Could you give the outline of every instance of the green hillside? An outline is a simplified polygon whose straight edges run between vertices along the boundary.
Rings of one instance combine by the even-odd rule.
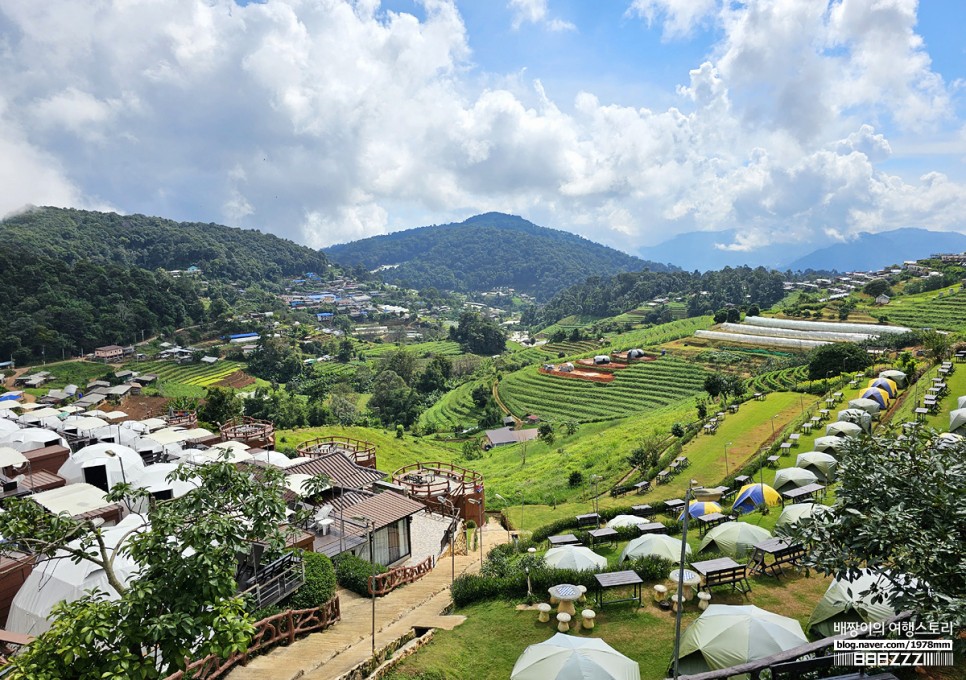
[[[897,298],[886,307],[877,309],[875,313],[886,315],[890,322],[917,328],[930,327],[950,331],[966,331],[966,291],[961,290],[938,298],[935,293],[926,294],[912,298]]]
[[[346,266],[361,265],[369,269],[390,265],[395,266],[380,273],[385,281],[414,288],[435,287],[439,289],[462,291],[481,291],[507,286],[545,300],[566,286],[590,277],[646,269],[668,271],[668,266],[646,261],[570,233],[541,227],[515,216],[498,213],[486,213],[459,223],[422,227],[329,247],[325,251],[333,261]]]

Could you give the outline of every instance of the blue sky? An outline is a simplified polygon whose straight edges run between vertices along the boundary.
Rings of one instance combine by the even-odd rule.
[[[0,8],[0,215],[41,203],[140,213],[265,229],[316,247],[418,225],[455,221],[489,209],[520,214],[542,225],[570,230],[630,252],[688,231],[739,230],[719,247],[743,252],[779,242],[802,245],[906,226],[963,232],[966,209],[966,132],[964,104],[966,2],[906,0],[600,0],[271,0],[245,4],[227,0],[107,0],[101,3],[11,0]]]

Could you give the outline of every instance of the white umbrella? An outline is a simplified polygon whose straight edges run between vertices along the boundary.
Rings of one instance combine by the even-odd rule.
[[[799,467],[789,467],[776,471],[773,487],[781,493],[794,488],[799,488],[818,481],[817,475],[813,472]]]
[[[578,546],[562,546],[548,550],[544,557],[544,561],[547,566],[553,568],[583,571],[596,571],[607,567],[607,559],[586,547]]]
[[[618,652],[599,638],[579,637],[558,633],[545,642],[529,646],[517,660],[511,673],[510,680],[640,680],[640,672],[638,663]]]
[[[606,527],[611,528],[632,527],[636,527],[649,522],[647,518],[631,515],[617,515],[606,523]]]
[[[962,408],[951,411],[949,415],[950,421],[949,432],[956,432],[961,429],[966,433],[966,408]]]
[[[654,556],[663,558],[676,563],[680,563],[681,553],[681,540],[664,534],[647,534],[630,541],[621,553],[620,562],[646,556]],[[686,555],[690,555],[692,551],[689,544],[686,548]]]
[[[241,451],[243,452],[249,450],[251,447],[242,442],[234,440],[227,441],[219,442],[209,447],[212,449],[219,449],[233,451]]]
[[[813,612],[807,625],[812,633],[828,637],[836,634],[835,624],[840,622],[869,623],[881,621],[895,615],[895,609],[889,604],[895,588],[886,575],[867,569],[862,569],[852,580],[845,576],[834,579]],[[884,597],[880,602],[872,591],[873,585]]]

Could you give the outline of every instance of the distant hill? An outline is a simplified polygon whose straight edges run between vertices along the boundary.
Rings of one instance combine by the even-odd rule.
[[[312,249],[272,235],[253,230],[244,230],[216,224],[178,222],[156,217],[42,207],[0,221],[0,239],[69,264],[87,260],[95,263],[134,266],[150,270],[159,268],[168,270],[185,269],[193,265],[199,267],[207,278],[251,283],[310,272],[324,274],[328,267],[326,256]]]
[[[460,291],[482,291],[505,286],[545,299],[567,286],[593,275],[601,276],[646,269],[668,272],[669,266],[643,260],[570,233],[538,226],[520,217],[499,213],[485,213],[458,223],[422,227],[333,246],[324,250],[330,259],[344,266],[361,265],[370,270],[390,266],[379,273],[385,281],[415,288],[431,287]]]
[[[686,270],[713,271],[729,266],[761,266],[781,270],[803,271],[807,269],[848,271],[875,269],[907,259],[919,259],[938,252],[960,252],[966,249],[966,236],[958,233],[933,231],[916,228],[904,228],[886,232],[860,234],[855,240],[843,243],[833,241],[821,231],[808,243],[775,243],[745,251],[728,250],[721,247],[734,243],[739,231],[734,229],[711,232],[690,232],[676,236],[658,245],[639,249],[638,254],[644,258],[669,262]]]

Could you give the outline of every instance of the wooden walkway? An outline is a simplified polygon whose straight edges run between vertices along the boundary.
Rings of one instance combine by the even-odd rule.
[[[371,600],[340,588],[341,621],[323,632],[310,635],[288,646],[279,647],[265,655],[252,659],[247,666],[234,669],[227,677],[231,680],[334,680],[352,671],[355,667],[371,658]],[[415,627],[424,628],[434,627],[450,629],[466,620],[461,616],[440,616],[451,603],[449,588],[451,582],[452,558],[447,554],[439,560],[434,570],[418,581],[400,588],[376,601],[376,648],[377,652],[406,634]],[[457,555],[455,559],[456,575],[479,572],[480,560],[478,551],[469,556]],[[490,522],[484,532],[484,547],[507,542],[507,532],[498,523]]]

